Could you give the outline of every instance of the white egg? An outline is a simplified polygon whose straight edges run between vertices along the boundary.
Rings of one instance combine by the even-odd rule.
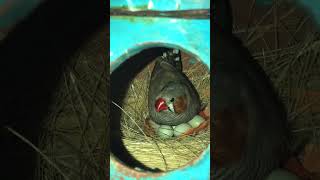
[[[187,123],[183,123],[179,125],[177,125],[174,129],[174,136],[179,136],[187,131],[192,128],[191,125],[190,125]]]
[[[166,125],[160,125],[160,127],[158,129],[157,133],[159,137],[164,139],[169,138],[173,136],[173,130],[172,126]]]
[[[193,119],[188,122],[193,128],[194,128],[198,127],[201,123],[205,121],[204,118],[200,117],[202,116],[196,115]]]

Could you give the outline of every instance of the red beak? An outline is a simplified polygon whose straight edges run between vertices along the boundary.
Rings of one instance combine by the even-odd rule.
[[[163,110],[167,110],[168,109],[168,105],[167,107],[165,100],[162,98],[160,98],[156,100],[155,106],[156,112],[159,112]]]

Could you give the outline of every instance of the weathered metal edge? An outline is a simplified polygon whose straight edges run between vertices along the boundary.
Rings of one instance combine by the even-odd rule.
[[[119,9],[110,9],[110,16],[132,16],[151,17],[166,17],[177,18],[196,19],[209,19],[210,17],[210,10],[206,9],[192,10],[169,11],[158,11],[152,10],[134,11],[130,11]]]

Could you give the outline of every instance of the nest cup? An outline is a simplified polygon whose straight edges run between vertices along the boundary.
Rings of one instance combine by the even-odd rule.
[[[185,138],[181,139],[174,138],[166,140],[161,139],[157,136],[147,136],[144,127],[145,120],[149,117],[148,108],[148,87],[150,78],[154,65],[155,58],[162,55],[169,48],[158,47],[144,50],[128,59],[112,72],[111,77],[111,135],[111,152],[124,163],[133,168],[136,167],[149,170],[154,170],[169,171],[183,166],[198,157],[208,146],[210,142],[210,130],[208,129],[194,136],[189,136]],[[208,68],[197,58],[181,50],[183,65],[183,71],[192,82],[199,94],[202,102],[207,104],[208,110],[210,106],[210,76]]]

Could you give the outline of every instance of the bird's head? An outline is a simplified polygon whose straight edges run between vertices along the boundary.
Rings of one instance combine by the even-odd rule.
[[[155,103],[155,111],[158,112],[164,111],[169,112],[180,113],[184,112],[187,108],[187,102],[186,89],[185,85],[184,85],[180,83],[168,83],[168,85],[162,89],[160,93],[157,97]]]
[[[156,112],[167,111],[177,113],[179,114],[183,112],[187,109],[187,100],[186,96],[180,96],[175,98],[173,97],[169,98],[161,97],[156,100],[155,104],[155,108]]]

